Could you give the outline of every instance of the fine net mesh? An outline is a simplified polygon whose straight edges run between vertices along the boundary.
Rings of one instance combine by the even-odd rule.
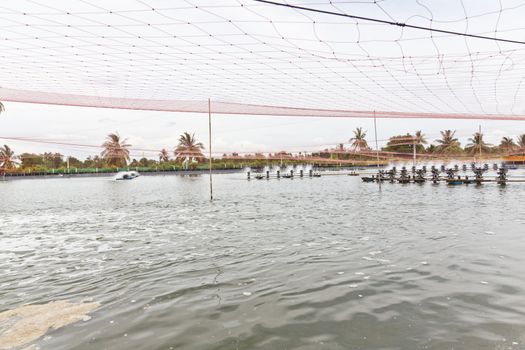
[[[190,112],[207,112],[210,98],[213,113],[258,115],[336,117],[373,117],[404,118],[525,119],[524,79],[525,53],[525,25],[522,20],[525,4],[524,0],[409,0],[401,2],[392,0],[331,1],[327,0],[277,1],[281,3],[423,27],[430,30],[422,30],[280,6],[249,0],[128,0],[112,1],[90,0],[47,1],[41,0],[17,0],[0,4],[0,100],[99,107]],[[486,39],[435,32],[431,29],[486,36]],[[490,39],[512,39],[515,43]]]

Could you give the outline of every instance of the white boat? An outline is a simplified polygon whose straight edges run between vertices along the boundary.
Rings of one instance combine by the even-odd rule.
[[[140,175],[138,172],[134,171],[125,171],[121,172],[118,172],[115,177],[114,180],[131,180],[136,178],[140,176]]]

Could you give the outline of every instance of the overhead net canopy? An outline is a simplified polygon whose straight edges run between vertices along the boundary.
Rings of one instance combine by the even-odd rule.
[[[0,100],[100,107],[193,112],[206,112],[209,97],[214,113],[349,117],[371,117],[376,110],[376,117],[525,119],[525,26],[523,20],[524,0],[406,0],[364,0],[358,1],[330,0],[275,1],[279,4],[249,0],[127,0],[113,1],[91,0],[17,0],[0,4]]]

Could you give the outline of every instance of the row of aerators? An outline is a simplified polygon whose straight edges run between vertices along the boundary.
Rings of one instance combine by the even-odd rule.
[[[299,170],[298,175],[294,174],[294,170],[290,170],[290,172],[281,174],[281,171],[279,170],[276,171],[275,175],[270,173],[270,171],[266,171],[265,174],[260,173],[256,173],[254,177],[254,178],[258,180],[274,178],[280,179],[281,178],[294,178],[294,176],[298,176],[298,177],[302,178],[306,176],[303,169]],[[308,169],[308,177],[321,177],[321,174],[310,169],[309,171]],[[252,174],[249,170],[247,173],[247,178],[249,181],[252,177]]]
[[[485,179],[483,174],[489,170],[488,163],[481,167],[477,167],[474,163],[470,165],[474,176],[470,176],[466,175],[462,176],[458,175],[459,169],[458,165],[452,168],[447,169],[444,165],[439,169],[432,165],[429,174],[425,165],[420,169],[416,169],[416,167],[412,167],[412,176],[404,166],[399,172],[395,167],[389,170],[380,170],[377,175],[369,177],[362,177],[363,182],[372,182],[411,183],[423,183],[430,181],[435,184],[443,181],[450,185],[476,184],[480,185],[484,182],[495,182],[501,185],[507,185],[507,180],[508,167],[504,165],[500,167],[495,165],[493,169],[497,171],[497,175],[495,179]],[[467,171],[467,164],[463,165],[463,171]]]

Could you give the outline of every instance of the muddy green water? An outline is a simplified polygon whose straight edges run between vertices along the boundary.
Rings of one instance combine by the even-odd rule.
[[[119,183],[106,178],[0,181],[0,311],[13,309],[22,304],[67,300],[74,302],[88,300],[102,304],[87,320],[52,331],[35,343],[41,350],[216,349],[525,349],[525,184],[511,184],[504,188],[493,185],[448,187],[444,185],[384,185],[380,192],[376,184],[363,184],[358,177],[338,176],[309,179],[246,181],[243,174],[227,174],[214,177],[216,201],[208,201],[208,177],[154,176]]]

